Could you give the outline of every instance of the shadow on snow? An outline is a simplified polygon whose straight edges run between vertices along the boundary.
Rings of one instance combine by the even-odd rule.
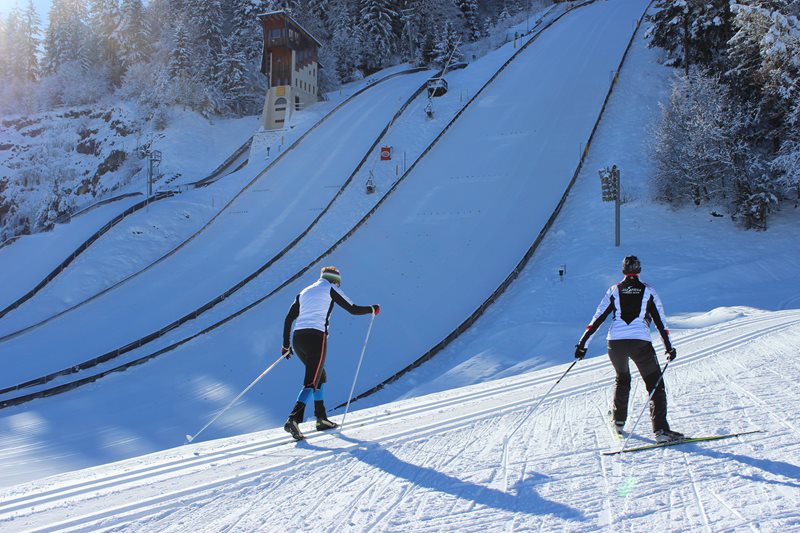
[[[566,520],[581,521],[586,519],[583,513],[566,505],[542,498],[536,491],[535,487],[550,478],[536,474],[526,478],[515,485],[509,493],[465,481],[430,468],[403,461],[376,442],[363,441],[339,434],[339,438],[356,446],[346,449],[327,448],[310,444],[306,441],[298,445],[308,449],[349,455],[358,460],[398,478],[404,479],[417,486],[452,495],[458,498],[469,500],[477,504],[513,513],[523,513],[533,515],[550,514]]]

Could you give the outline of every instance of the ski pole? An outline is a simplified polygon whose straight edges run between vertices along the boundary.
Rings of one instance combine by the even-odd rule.
[[[671,361],[667,360],[661,371],[661,374],[655,385],[653,389],[649,395],[648,400],[643,407],[632,428],[624,440],[620,449],[624,449],[630,437],[633,433],[641,418],[645,410],[650,404],[655,393],[659,385],[663,379],[664,374],[670,362]]]
[[[186,439],[187,443],[191,443],[195,438],[212,424],[251,388],[276,366],[285,356],[281,355],[278,359],[267,368],[254,380],[238,395],[230,402],[215,416],[193,436],[186,435]]]
[[[505,483],[505,492],[508,488],[507,468],[508,456],[508,444],[511,438],[524,423],[527,419],[535,413],[543,402],[570,371],[579,360],[577,358],[561,376],[541,398],[531,411],[516,424],[512,431],[505,436],[503,440],[503,455],[502,459]]]
[[[339,432],[343,428],[345,419],[351,402],[359,372],[362,364],[373,323],[376,316],[374,310],[372,315],[366,336],[359,360],[351,389],[348,398],[343,416],[339,426]]]

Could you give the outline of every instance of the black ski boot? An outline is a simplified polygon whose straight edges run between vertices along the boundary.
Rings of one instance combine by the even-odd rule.
[[[295,440],[304,440],[305,438],[301,431],[300,432],[299,424],[304,418],[305,403],[301,402],[297,402],[289,416],[284,426],[284,430],[290,433]]]
[[[656,442],[660,444],[683,440],[685,438],[684,434],[668,429],[663,429],[655,431],[655,438]]]
[[[324,402],[320,400],[316,400],[315,403],[316,429],[319,431],[324,431],[334,429],[339,425],[329,420],[326,415],[326,410],[324,406]]]

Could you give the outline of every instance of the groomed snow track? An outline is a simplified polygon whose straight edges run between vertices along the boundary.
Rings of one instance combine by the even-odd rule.
[[[509,469],[513,488],[504,492],[500,451],[504,435],[564,370],[566,365],[351,413],[344,433],[309,433],[307,442],[296,444],[278,429],[183,447],[0,490],[0,531],[145,530],[255,530],[274,523],[286,529],[397,531],[484,531],[505,523],[513,530],[593,531],[641,528],[653,520],[669,530],[736,530],[775,530],[796,525],[796,510],[787,505],[798,480],[797,467],[790,464],[800,451],[779,451],[787,442],[797,442],[800,429],[786,417],[781,406],[797,402],[797,387],[775,387],[768,393],[758,385],[774,381],[778,361],[788,379],[800,375],[800,363],[783,358],[799,348],[800,310],[760,313],[676,335],[682,354],[671,367],[667,380],[673,425],[691,433],[764,429],[766,433],[710,445],[691,445],[665,449],[632,458],[605,457],[600,453],[619,444],[603,422],[607,390],[613,382],[613,372],[605,357],[583,360],[524,426],[513,443]],[[760,483],[759,497],[741,497],[744,483],[757,483],[760,475],[769,482]],[[637,410],[645,405],[645,393],[632,397]]]

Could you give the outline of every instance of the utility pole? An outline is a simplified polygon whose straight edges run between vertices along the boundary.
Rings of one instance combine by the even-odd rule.
[[[140,157],[148,159],[148,171],[147,194],[146,202],[149,203],[149,199],[153,194],[153,187],[154,169],[160,166],[162,159],[162,153],[158,150],[150,150],[150,145],[149,143],[139,149],[139,153]]]

